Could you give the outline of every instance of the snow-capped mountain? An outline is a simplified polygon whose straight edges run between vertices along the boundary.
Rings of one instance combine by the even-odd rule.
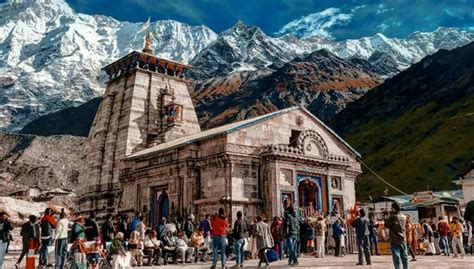
[[[278,37],[267,36],[260,28],[246,25],[240,21],[234,26],[220,34],[218,38],[205,49],[198,53],[191,63],[195,68],[191,76],[199,79],[225,75],[234,72],[249,70],[256,70],[266,67],[279,67],[297,56],[310,53],[317,50],[325,49],[342,58],[346,59],[357,58],[365,60],[376,66],[381,71],[380,76],[391,76],[407,68],[412,64],[417,62],[424,57],[441,49],[451,49],[468,44],[474,40],[474,34],[460,29],[440,27],[433,32],[427,33],[417,32],[404,39],[386,37],[379,33],[373,36],[339,41],[330,40],[317,36],[312,36],[301,40],[290,34]]]
[[[145,33],[143,29],[144,23],[121,22],[110,17],[98,15],[93,16],[77,13],[63,0],[12,0],[0,6],[0,131],[17,131],[29,122],[42,115],[56,110],[80,104],[103,93],[105,77],[99,69],[133,50],[141,50]],[[258,70],[276,70],[293,59],[321,49],[325,49],[338,56],[382,76],[390,76],[440,49],[450,49],[464,45],[474,40],[474,34],[454,28],[440,28],[430,33],[417,32],[404,39],[388,38],[381,34],[351,40],[335,41],[316,36],[300,39],[290,34],[278,37],[267,36],[261,29],[238,22],[234,26],[218,35],[206,26],[191,26],[174,20],[151,22],[150,30],[155,38],[152,45],[157,55],[177,61],[188,62],[195,66],[190,75],[199,80],[228,75],[234,72]]]
[[[295,57],[311,49],[310,47],[303,47],[298,46],[301,42],[298,38],[291,39],[285,38],[273,38],[268,36],[259,28],[255,26],[248,26],[239,20],[235,25],[220,34],[216,41],[203,50],[190,62],[195,67],[191,73],[192,77],[201,79],[206,78],[211,78],[216,76],[228,74],[237,71],[244,71],[257,70],[275,64],[282,64],[291,60]],[[308,44],[302,43],[306,46]]]
[[[105,79],[101,73],[100,68],[133,50],[142,50],[145,31],[141,31],[144,23],[121,22],[107,16],[93,16],[77,13],[63,0],[13,0],[0,6],[0,97],[0,130],[15,130],[42,114],[87,101],[103,92],[103,83]],[[192,26],[175,21],[168,20],[151,23],[150,29],[154,34],[153,46],[157,55],[179,61],[188,62],[200,51],[217,38],[216,34],[205,26]]]
[[[326,48],[338,56],[344,58],[350,58],[355,57],[370,60],[373,54],[385,53],[389,57],[395,60],[397,64],[397,69],[401,71],[407,68],[414,63],[419,61],[426,56],[434,53],[441,49],[453,49],[468,44],[474,40],[474,33],[465,31],[455,28],[440,27],[432,32],[416,32],[404,39],[394,38],[389,38],[380,33],[370,37],[365,37],[358,39],[352,39],[335,42],[329,41],[322,45],[315,44],[320,48]],[[379,59],[379,57],[372,57],[374,59]]]

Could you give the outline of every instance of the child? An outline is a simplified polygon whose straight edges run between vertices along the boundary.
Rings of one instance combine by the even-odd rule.
[[[100,258],[101,258],[103,251],[103,245],[100,237],[96,237],[95,241],[91,246],[88,253],[89,253],[89,260],[91,263],[91,268],[93,269],[97,268],[98,263]]]

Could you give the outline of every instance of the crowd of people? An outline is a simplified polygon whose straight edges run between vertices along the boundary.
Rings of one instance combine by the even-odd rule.
[[[68,216],[63,210],[58,214],[49,208],[45,210],[41,217],[33,216],[21,227],[22,251],[16,263],[17,269],[31,247],[36,249],[39,255],[39,263],[40,267],[51,266],[50,252],[54,251],[55,267],[63,269],[68,262],[74,269],[97,268],[102,261],[114,268],[125,268],[133,266],[207,262],[210,258],[214,269],[219,263],[223,267],[231,260],[235,261],[234,267],[244,267],[246,259],[258,259],[258,266],[268,267],[271,261],[288,258],[288,266],[298,265],[298,257],[305,255],[323,258],[327,255],[341,257],[347,254],[347,232],[350,228],[354,233],[358,256],[357,265],[372,264],[371,255],[379,255],[379,240],[389,240],[395,268],[408,268],[408,255],[412,256],[411,261],[416,261],[416,255],[450,255],[464,257],[466,251],[472,253],[472,227],[469,221],[462,222],[457,217],[453,217],[450,223],[441,216],[437,222],[422,221],[420,229],[415,226],[410,216],[406,216],[401,213],[400,205],[393,203],[391,211],[380,225],[371,215],[368,219],[364,210],[359,210],[356,218],[351,220],[342,218],[337,214],[318,215],[314,218],[300,219],[292,206],[287,206],[283,215],[268,219],[262,214],[248,222],[240,210],[236,213],[235,220],[232,226],[222,207],[215,215],[207,215],[199,222],[191,213],[186,220],[172,221],[164,217],[156,227],[147,227],[145,217],[137,212],[131,219],[127,213],[116,216],[106,215],[99,226],[95,213],[91,213],[88,218],[81,216]],[[2,267],[5,243],[9,240],[12,228],[6,213],[0,213],[0,268]],[[422,248],[420,242],[426,244],[426,249]]]

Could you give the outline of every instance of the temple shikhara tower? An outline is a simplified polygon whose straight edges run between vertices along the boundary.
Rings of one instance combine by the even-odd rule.
[[[86,161],[81,173],[81,182],[79,210],[83,212],[96,211],[100,213],[142,211],[147,218],[150,225],[156,225],[161,217],[179,218],[191,213],[200,217],[208,213],[215,213],[219,207],[224,207],[229,216],[240,210],[250,217],[263,213],[269,216],[282,215],[284,203],[294,205],[301,215],[308,216],[320,212],[349,210],[355,203],[354,183],[361,170],[358,160],[359,154],[320,120],[302,107],[294,107],[203,131],[200,128],[184,75],[188,65],[153,56],[148,36],[143,52],[134,51],[103,68],[109,77],[104,95],[94,120],[86,146]]]

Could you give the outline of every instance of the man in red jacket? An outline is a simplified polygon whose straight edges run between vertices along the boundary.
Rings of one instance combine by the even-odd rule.
[[[226,235],[229,224],[227,218],[226,220],[224,209],[220,208],[216,216],[212,217],[211,221],[212,249],[212,257],[213,263],[211,268],[216,268],[218,253],[219,250],[221,254],[221,262],[222,268],[225,268],[226,258],[226,249],[227,245],[226,240]]]
[[[438,217],[437,229],[440,239],[439,241],[441,249],[445,256],[449,256],[449,247],[448,238],[449,226],[446,220],[441,216]]]
[[[57,222],[53,215],[54,214],[51,208],[47,208],[44,213],[43,217],[42,217],[40,222],[41,232],[41,246],[39,254],[40,265],[45,266],[49,265],[48,262],[48,247],[52,245],[53,237],[53,231],[56,227]]]

